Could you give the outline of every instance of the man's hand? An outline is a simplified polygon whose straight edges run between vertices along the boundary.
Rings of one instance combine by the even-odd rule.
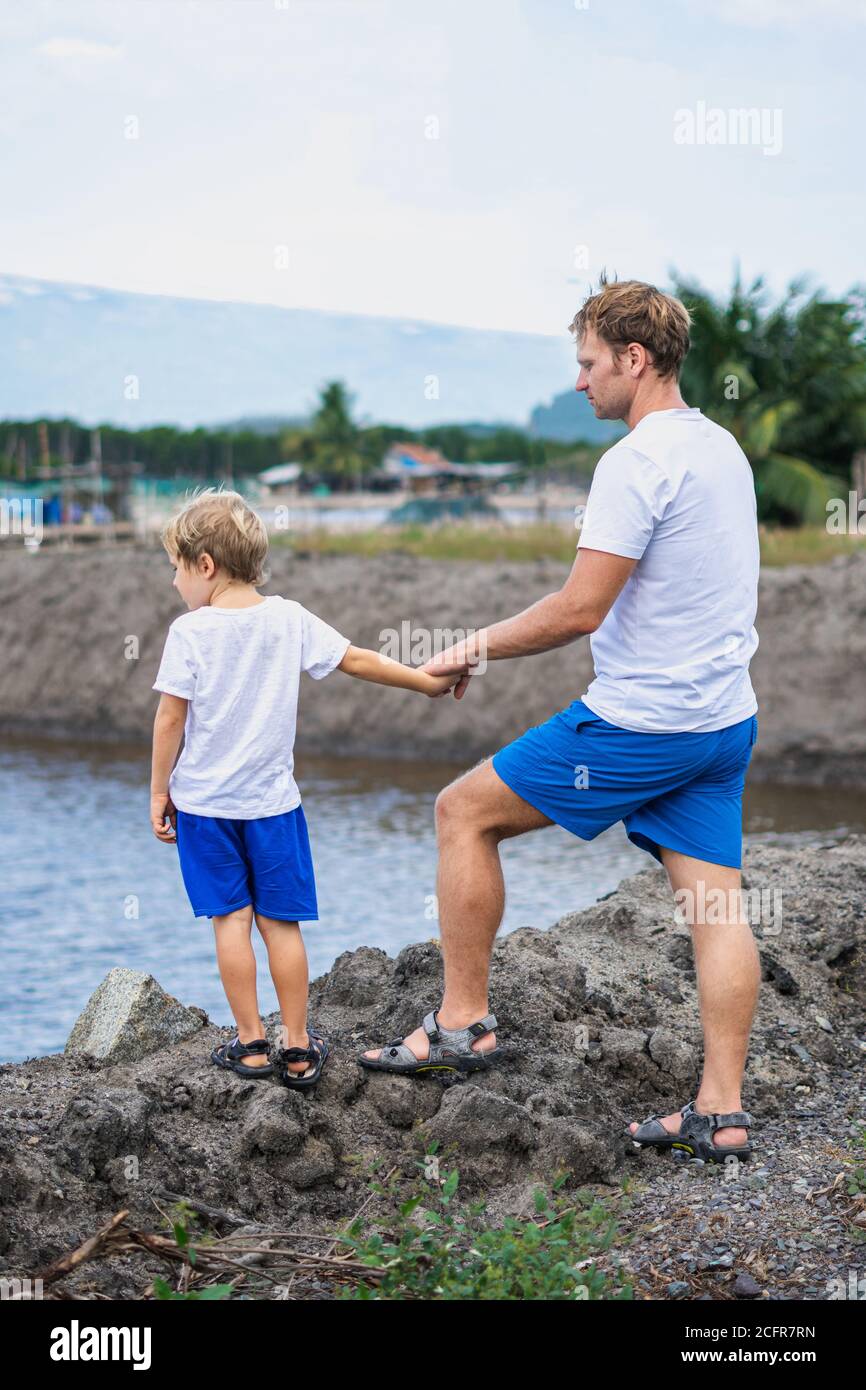
[[[417,669],[424,683],[422,687],[423,693],[434,699],[447,695],[455,685],[457,678],[453,675],[442,675],[430,673],[425,666]]]
[[[151,826],[156,837],[163,843],[176,844],[176,808],[167,792],[151,793],[150,808]]]
[[[467,657],[464,643],[458,643],[435,656],[426,663],[420,669],[434,677],[449,677],[449,685],[440,693],[445,694],[451,689],[456,699],[462,698],[468,688],[472,667]]]

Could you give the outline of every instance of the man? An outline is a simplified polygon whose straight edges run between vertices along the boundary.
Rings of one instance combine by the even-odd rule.
[[[668,1148],[677,1136],[702,1157],[748,1153],[749,1116],[741,1111],[740,1088],[760,978],[757,948],[739,901],[743,782],[757,733],[756,702],[747,667],[759,640],[755,628],[759,558],[755,497],[750,464],[732,435],[683,401],[677,379],[689,345],[689,313],[679,301],[642,282],[603,280],[569,325],[578,342],[578,391],[585,391],[598,419],[622,419],[631,431],[602,456],[594,473],[574,566],[561,589],[434,658],[426,670],[461,675],[454,694],[462,696],[479,657],[493,660],[538,654],[589,634],[596,676],[583,697],[453,782],[437,797],[438,898],[446,984],[441,1008],[406,1038],[360,1055],[361,1065],[409,1074],[436,1066],[468,1070],[485,1067],[498,1050],[487,998],[489,957],[505,904],[499,841],[557,822],[587,841],[621,819],[631,840],[663,863],[679,903],[699,904],[691,918],[705,1047],[703,1076],[697,1095],[682,1111],[629,1126],[636,1139]],[[732,905],[722,921],[700,906],[721,901]]]

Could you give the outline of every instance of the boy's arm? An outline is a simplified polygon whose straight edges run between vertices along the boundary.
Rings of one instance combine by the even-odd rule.
[[[422,670],[407,666],[379,652],[350,645],[337,668],[347,674],[366,681],[420,692],[432,697],[442,695],[456,683],[457,676],[433,676]]]
[[[151,823],[154,834],[164,843],[174,843],[176,835],[176,814],[168,793],[169,777],[175,763],[183,735],[188,705],[188,700],[162,692],[154,723],[153,736],[150,810]],[[171,824],[166,825],[166,817]]]

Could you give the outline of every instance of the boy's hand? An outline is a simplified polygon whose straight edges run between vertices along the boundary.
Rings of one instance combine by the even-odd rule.
[[[150,810],[151,826],[155,835],[162,843],[176,844],[176,810],[168,793],[155,793],[151,795]]]
[[[433,676],[426,672],[422,672],[425,678],[424,691],[430,698],[439,698],[449,693],[460,678],[456,675]]]
[[[459,648],[455,646],[435,656],[419,669],[438,681],[445,679],[448,683],[444,690],[440,690],[440,695],[451,691],[456,699],[462,699],[468,689],[474,666],[467,660],[462,643]]]

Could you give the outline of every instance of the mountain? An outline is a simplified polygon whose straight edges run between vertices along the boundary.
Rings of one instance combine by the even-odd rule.
[[[414,428],[466,419],[479,423],[499,421],[523,427],[534,405],[567,385],[576,370],[571,337],[473,329],[411,320],[142,294],[6,275],[0,277],[0,418],[72,417],[86,424],[210,426],[232,418],[307,416],[317,403],[319,387],[327,380],[342,379],[354,395],[354,415],[367,422],[391,421]]]
[[[566,442],[577,440],[593,443],[607,443],[623,435],[627,431],[621,421],[598,420],[584,393],[578,394],[572,386],[570,390],[557,394],[549,405],[537,405],[531,412],[528,432],[539,437]]]

